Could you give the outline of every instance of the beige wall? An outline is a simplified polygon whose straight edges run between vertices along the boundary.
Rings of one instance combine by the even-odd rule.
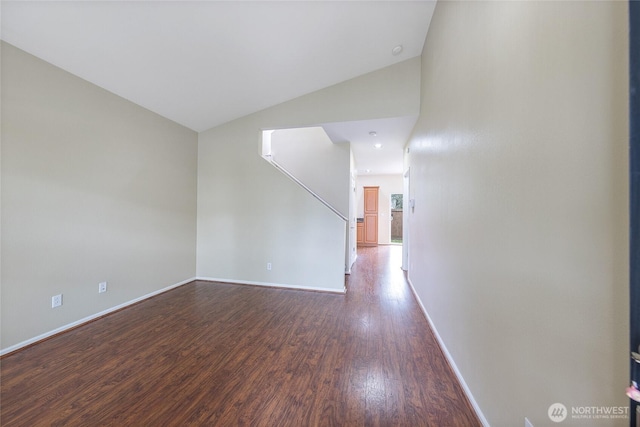
[[[4,43],[2,47],[2,207],[1,348],[6,349],[74,322],[193,277],[195,272],[197,134]],[[63,306],[51,309],[51,296],[63,293]],[[100,281],[108,281],[108,293],[97,294]]]
[[[554,425],[547,416],[548,407],[557,401],[567,406],[627,406],[624,390],[628,383],[628,155],[628,43],[627,4],[623,2],[438,2],[422,57],[422,105],[420,118],[410,142],[411,197],[415,199],[415,209],[410,216],[410,279],[455,363],[489,423],[495,427],[523,425],[525,415],[536,427]],[[572,420],[570,416],[562,425],[599,426],[628,424],[627,420]]]
[[[283,129],[268,131],[270,138],[270,155],[269,159],[292,176],[343,217],[345,229],[345,272],[350,273],[352,258],[355,254],[355,240],[348,218],[353,215],[350,203],[354,193],[350,189],[352,165],[352,157],[349,143],[333,143],[322,127],[315,126],[301,128]]]
[[[261,158],[261,130],[314,126],[332,122],[403,116],[419,113],[420,60],[415,58],[307,95],[201,133],[199,137],[198,172],[198,219],[197,276],[232,281],[344,291],[345,254],[347,225],[342,219],[308,193]],[[348,168],[345,176],[344,189],[349,188]],[[272,271],[266,269],[266,263],[272,263]],[[344,168],[341,164],[337,170],[341,175]]]
[[[305,190],[268,163],[259,154],[260,126],[249,119],[242,119],[200,134],[199,140],[198,169],[198,216],[197,276],[201,278],[238,282],[340,291],[344,291],[345,222]],[[271,263],[272,269],[266,270],[267,263]]]
[[[363,186],[379,186],[378,199],[378,244],[389,244],[391,235],[391,194],[403,194],[403,176],[399,174],[397,175],[359,175],[357,179],[357,216],[361,218],[364,216],[364,195]]]
[[[271,135],[271,159],[298,179],[306,186],[344,216],[349,216],[350,143],[333,143],[322,127],[299,128],[275,130]]]

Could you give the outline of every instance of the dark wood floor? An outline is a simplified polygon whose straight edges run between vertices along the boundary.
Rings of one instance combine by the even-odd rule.
[[[400,270],[400,247],[362,248],[345,295],[201,282],[188,284],[1,359],[1,426],[184,426],[446,426],[459,427],[480,425],[445,359]]]

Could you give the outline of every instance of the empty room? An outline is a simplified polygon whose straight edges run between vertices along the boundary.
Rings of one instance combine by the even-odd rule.
[[[638,5],[623,1],[1,1],[0,148],[0,426],[236,426],[635,426],[640,369],[638,237],[638,182],[637,102],[633,82],[638,80]],[[392,240],[392,220],[402,225]]]

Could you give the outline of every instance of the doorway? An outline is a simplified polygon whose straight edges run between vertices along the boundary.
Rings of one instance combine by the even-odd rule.
[[[403,194],[391,194],[390,198],[391,218],[390,242],[393,244],[402,244],[403,240]]]

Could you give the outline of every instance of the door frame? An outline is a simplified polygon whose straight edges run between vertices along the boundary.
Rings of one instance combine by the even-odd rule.
[[[405,272],[409,270],[409,241],[410,235],[409,231],[410,223],[409,213],[410,205],[410,168],[409,166],[403,176],[403,230],[402,253],[402,268]]]

